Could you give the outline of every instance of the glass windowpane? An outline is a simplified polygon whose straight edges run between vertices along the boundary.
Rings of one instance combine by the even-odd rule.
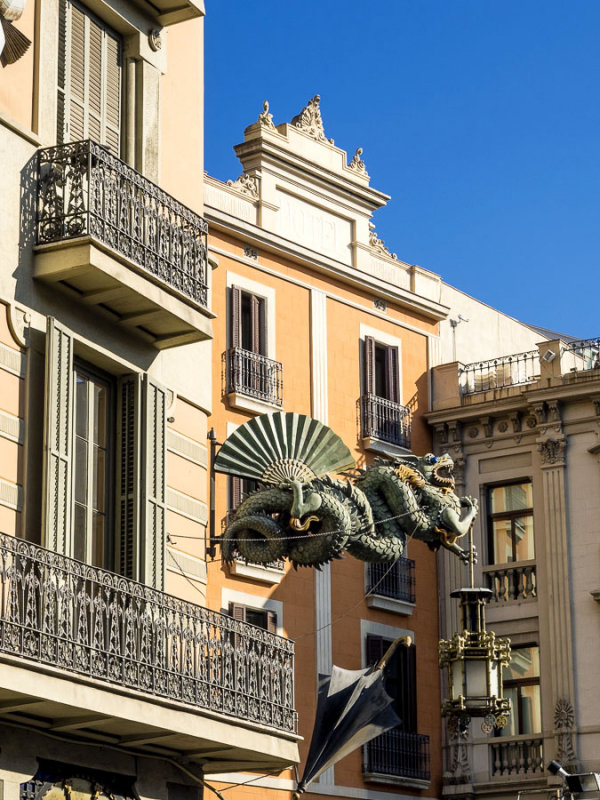
[[[94,566],[100,567],[104,566],[105,550],[105,515],[94,512],[92,518],[92,562]]]
[[[511,520],[494,520],[492,524],[493,534],[493,559],[492,563],[499,564],[506,563],[512,561],[512,543]]]
[[[76,502],[74,510],[73,545],[73,557],[81,561],[85,561],[87,556],[86,549],[86,508]]]
[[[531,508],[533,504],[532,497],[532,485],[529,481],[525,483],[494,487],[490,490],[490,513],[494,514]]]
[[[88,499],[87,495],[88,493],[87,487],[88,481],[88,442],[77,436],[75,441],[74,464],[75,502],[82,504],[86,504]]]
[[[535,558],[533,527],[533,516],[515,518],[514,523],[515,547],[514,560],[519,561],[530,560]]]
[[[75,375],[75,431],[76,435],[87,438],[87,411],[88,383],[85,377],[76,372]]]
[[[91,505],[94,510],[104,512],[106,504],[106,452],[97,446],[93,448],[93,479]]]
[[[104,447],[106,446],[107,419],[107,387],[99,384],[94,384],[94,425],[93,442]]]

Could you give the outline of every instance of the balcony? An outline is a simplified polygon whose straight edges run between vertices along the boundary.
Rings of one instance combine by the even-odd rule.
[[[407,615],[411,615],[414,609],[416,600],[415,589],[415,561],[401,556],[395,563],[370,563],[366,564],[367,576],[367,602],[368,606]]]
[[[231,407],[258,412],[282,407],[283,395],[282,364],[257,353],[235,346],[224,353],[222,363],[226,390]]]
[[[381,783],[391,783],[419,788],[425,788],[429,785],[430,777],[430,737],[426,735],[405,732],[398,729],[394,729],[375,738],[363,747],[363,774],[366,780]]]
[[[208,308],[207,259],[207,226],[204,220],[95,142],[88,140],[40,150],[38,156],[37,222],[34,276],[69,291],[82,305],[100,308],[122,327],[133,329],[160,349],[210,338],[210,314]]]
[[[410,450],[411,439],[412,416],[409,409],[402,405],[373,394],[368,393],[360,397],[360,404],[362,435],[365,448],[376,450],[380,450],[379,443],[384,443],[403,450]]]
[[[106,571],[88,566],[23,540],[0,534],[0,714],[17,720],[22,713],[49,729],[77,730],[83,738],[150,752],[158,745],[162,753],[202,762],[207,773],[229,769],[282,767],[297,761],[297,718],[294,709],[294,642],[219,613],[184,601]]]
[[[527,776],[535,777],[544,775],[545,771],[543,748],[543,739],[539,737],[522,736],[517,738],[510,739],[500,738],[489,745],[490,755],[490,774],[493,778],[500,779],[510,778],[517,779]]]
[[[472,363],[464,366],[461,371],[462,394],[466,395],[514,386],[522,386],[537,381],[540,375],[539,351],[535,350],[527,352],[504,356],[484,361]]]
[[[513,565],[501,567],[496,566],[483,568],[488,587],[493,593],[491,600],[498,603],[504,603],[537,598],[536,566],[534,562],[523,562]]]

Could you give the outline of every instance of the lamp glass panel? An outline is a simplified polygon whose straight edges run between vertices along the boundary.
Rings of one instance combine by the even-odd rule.
[[[500,681],[501,669],[499,666],[497,661],[490,662],[490,667],[489,674],[490,678],[489,692],[490,696],[496,697],[500,696]]]
[[[466,683],[467,696],[480,698],[487,696],[487,664],[486,660],[478,659],[465,659]]]
[[[451,695],[450,699],[453,701],[464,695],[464,663],[462,659],[451,662],[451,687],[450,689]]]

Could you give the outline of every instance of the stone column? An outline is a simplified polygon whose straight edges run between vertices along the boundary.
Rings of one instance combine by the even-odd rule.
[[[547,574],[547,581],[542,590],[545,594],[545,604],[548,610],[549,650],[545,655],[545,662],[551,665],[551,686],[556,732],[556,753],[547,755],[546,760],[551,756],[567,765],[576,760],[572,740],[573,723],[574,673],[572,642],[572,624],[569,577],[568,526],[566,507],[566,495],[565,476],[567,438],[561,434],[552,434],[538,443],[540,455],[543,486]],[[559,711],[570,708],[568,716],[570,720],[569,730],[565,731],[565,721]],[[547,719],[544,726],[546,730],[550,727]]]

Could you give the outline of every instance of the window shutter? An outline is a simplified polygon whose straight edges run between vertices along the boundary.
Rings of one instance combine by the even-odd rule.
[[[364,373],[365,393],[371,394],[375,394],[375,341],[373,337],[365,336],[364,343]]]
[[[377,663],[382,657],[387,647],[386,641],[379,636],[371,635],[367,635],[366,642],[366,660],[367,666],[371,666]]]
[[[72,503],[73,384],[73,338],[70,332],[50,316],[47,321],[46,344],[45,389],[43,508],[43,542],[45,546],[61,554],[70,555],[72,547],[71,527]]]
[[[232,286],[230,291],[231,295],[231,346],[236,348],[241,346],[241,310],[242,290],[238,287]]]
[[[144,459],[142,481],[143,491],[141,516],[142,520],[142,568],[141,581],[158,589],[164,589],[165,579],[166,513],[166,423],[167,391],[146,376],[143,385],[143,423],[144,427],[143,446]]]
[[[386,367],[387,397],[391,402],[400,403],[399,394],[399,356],[397,347],[389,346],[386,349]]]
[[[236,621],[245,622],[246,620],[246,606],[236,603],[232,602],[229,605],[229,615],[233,617]]]
[[[230,476],[230,502],[229,511],[235,511],[242,500],[242,478],[235,476]]]
[[[128,375],[119,380],[117,388],[117,445],[116,468],[116,568],[119,573],[134,580],[140,580],[139,564],[140,496],[141,394],[141,377],[137,375]]]
[[[121,86],[122,76],[122,47],[120,38],[100,21],[74,3],[64,0],[60,0],[59,17],[59,43],[57,139],[59,143],[90,138],[109,147],[118,156],[120,149]]]
[[[264,299],[251,295],[252,321],[252,352],[266,356],[265,347],[265,336],[264,303]]]
[[[268,632],[276,634],[277,632],[277,615],[275,611],[271,610],[267,610],[266,614],[267,628]]]

